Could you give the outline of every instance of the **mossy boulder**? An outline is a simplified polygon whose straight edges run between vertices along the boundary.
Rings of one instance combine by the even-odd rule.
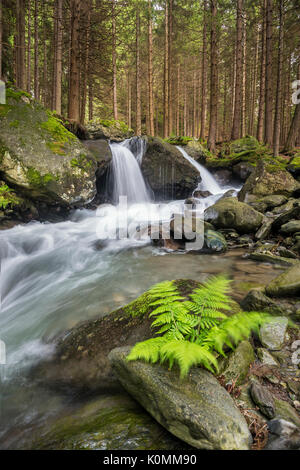
[[[244,450],[249,449],[252,439],[246,421],[238,409],[229,393],[221,386],[216,378],[206,370],[194,368],[190,372],[187,378],[183,380],[179,380],[178,370],[174,369],[170,370],[159,364],[148,364],[141,361],[128,362],[126,358],[130,351],[130,347],[114,349],[109,356],[114,371],[124,388],[163,426],[171,433],[188,444],[199,449],[224,450]]]
[[[260,329],[259,337],[261,342],[264,347],[272,351],[276,351],[281,350],[284,344],[286,338],[286,334],[288,325],[288,319],[284,317],[274,317],[272,320],[262,326]]]
[[[290,196],[299,188],[299,184],[288,171],[285,170],[281,165],[277,164],[272,165],[261,160],[254,171],[247,180],[240,192],[238,197],[240,201],[248,202],[255,199],[269,195],[279,195]]]
[[[26,94],[7,88],[7,104],[0,106],[0,169],[3,179],[26,196],[41,201],[52,204],[69,205],[81,205],[93,199],[96,193],[96,179],[95,175],[97,164],[87,149],[73,134],[66,130],[60,121],[52,113],[48,111],[38,102],[32,99]]]
[[[241,302],[241,307],[246,311],[258,311],[267,312],[274,315],[283,315],[284,313],[281,307],[278,305],[270,298],[265,295],[262,288],[254,288],[249,291],[245,297]]]
[[[25,448],[40,450],[145,450],[182,450],[189,447],[175,438],[162,427],[133,400],[125,393],[119,393],[109,396],[97,397],[89,401],[65,416],[58,419],[39,430],[38,435],[31,436],[31,442],[26,443]]]
[[[296,296],[296,297],[300,295],[300,262],[296,262],[293,266],[288,269],[274,279],[267,285],[266,289],[266,294],[272,297],[277,297]]]
[[[85,127],[86,135],[86,139],[105,139],[114,141],[119,142],[129,138],[133,137],[134,131],[127,126],[123,121],[117,120],[112,120],[106,119],[96,118],[88,122],[88,123]]]
[[[205,220],[213,224],[217,228],[225,229],[230,228],[234,229],[240,233],[247,233],[256,232],[261,225],[263,220],[263,215],[248,205],[238,201],[236,198],[226,198],[220,200],[215,204],[206,210],[204,214]]]
[[[198,171],[185,159],[181,153],[175,146],[165,142],[161,139],[148,137],[147,149],[142,161],[142,172],[154,194],[157,199],[184,199],[190,196],[201,179]]]

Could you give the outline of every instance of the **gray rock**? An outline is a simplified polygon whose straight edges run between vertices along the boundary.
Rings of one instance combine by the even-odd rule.
[[[238,385],[242,384],[247,375],[249,371],[250,365],[254,362],[255,358],[254,352],[252,347],[249,341],[242,341],[234,351],[230,353],[228,357],[224,362],[223,366],[220,372],[222,376],[224,376],[226,383],[234,382]]]
[[[226,450],[249,449],[252,440],[245,420],[239,411],[231,397],[212,374],[202,369],[193,369],[187,379],[180,381],[177,370],[170,370],[158,364],[152,365],[139,361],[129,362],[125,359],[131,348],[119,348],[112,351],[109,356],[114,371],[124,388],[161,424],[170,432],[185,442],[199,449],[217,449]]]
[[[261,385],[256,383],[252,383],[250,390],[251,397],[254,402],[259,408],[262,413],[268,418],[270,419],[274,418],[275,414],[275,406],[274,401],[272,395],[269,390]]]
[[[288,323],[288,319],[284,317],[274,317],[272,320],[264,324],[260,329],[260,340],[263,346],[272,351],[276,351],[282,349],[284,343],[287,330]]]
[[[296,262],[294,266],[291,267],[271,281],[267,286],[265,290],[266,290],[266,294],[272,297],[277,297],[296,296],[300,294],[300,263]]]
[[[255,169],[255,168],[251,163],[247,162],[241,162],[233,166],[233,173],[237,176],[243,181],[246,181]]]
[[[267,444],[264,450],[300,450],[300,429],[294,424],[283,419],[276,419],[268,422],[269,434],[269,439]]]
[[[257,355],[260,361],[263,365],[265,365],[273,367],[279,367],[279,363],[276,360],[268,350],[264,348],[257,348]]]
[[[274,397],[275,409],[275,417],[278,419],[283,419],[293,423],[294,424],[298,427],[300,427],[300,416],[295,409],[289,402],[282,400],[280,400]]]
[[[255,251],[249,254],[249,258],[258,261],[286,266],[289,266],[294,265],[298,263],[297,260],[291,258],[287,258],[280,256],[275,255],[269,251]]]
[[[226,185],[230,183],[232,179],[232,173],[230,170],[222,169],[215,172],[214,173],[215,178],[219,184],[224,185]]]

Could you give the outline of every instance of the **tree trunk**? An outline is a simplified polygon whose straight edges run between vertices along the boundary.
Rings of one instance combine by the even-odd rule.
[[[78,44],[79,40],[79,25],[81,5],[81,0],[71,0],[71,37],[70,60],[70,76],[69,93],[68,114],[68,118],[75,121],[79,122],[80,116],[80,107],[79,105],[80,101],[79,92],[80,88],[79,69]]]
[[[136,16],[136,133],[139,137],[142,133],[141,112],[141,83],[140,66],[141,68],[140,59],[140,28],[141,30],[140,21],[140,11],[137,7]]]
[[[273,60],[272,56],[273,40],[273,0],[267,0],[266,11],[266,61],[265,84],[265,143],[271,147],[273,143],[273,94],[272,90],[273,78],[272,74],[273,70],[272,62]]]
[[[295,147],[300,127],[300,103],[296,104],[295,110],[291,124],[288,135],[285,145],[285,152],[287,152],[291,150]],[[298,80],[300,80],[300,55],[299,53],[298,60]],[[299,93],[298,95],[297,94],[299,100]]]
[[[112,54],[113,76],[113,111],[114,119],[118,121],[118,113],[117,92],[117,61],[116,40],[116,20],[115,9],[116,3],[115,5],[115,0],[113,0],[112,3]]]
[[[217,117],[218,109],[217,111],[218,101],[218,59],[217,36],[217,0],[210,0],[211,8],[211,72],[210,95],[210,123],[208,141],[208,148],[211,152],[215,152],[216,148],[217,122]]]
[[[2,77],[2,57],[3,53],[2,48],[2,44],[3,30],[2,19],[3,15],[2,10],[2,0],[0,0],[0,81]]]
[[[231,136],[232,140],[240,139],[241,129],[242,105],[242,90],[243,62],[243,14],[244,0],[237,0],[237,9],[236,32],[236,73],[235,96],[234,115],[233,120],[233,124]]]
[[[127,82],[127,124],[130,129],[132,125],[132,118],[131,120],[132,110],[132,101],[131,82],[131,75],[129,69],[128,72],[127,77],[128,75]]]
[[[58,115],[61,115],[62,76],[62,17],[63,13],[62,8],[62,0],[56,0],[55,9],[55,17],[54,40],[55,47],[54,64],[53,91],[52,108],[56,111]]]
[[[207,18],[208,14],[207,7],[207,2],[208,1],[204,0],[203,5],[204,11],[203,34],[202,57],[202,67],[201,100],[201,124],[200,139],[205,141],[205,130],[206,120],[207,98],[206,96],[207,92]]]
[[[80,121],[83,125],[85,122],[86,111],[87,97],[87,89],[89,70],[90,69],[89,64],[89,51],[90,43],[91,9],[91,4],[90,0],[88,0],[84,8],[85,8],[84,15],[86,19],[85,24],[85,32],[84,63],[82,83],[82,91],[83,89],[81,103],[80,117]]]
[[[262,18],[263,16],[261,35],[261,51],[260,74],[260,86],[259,109],[258,113],[257,134],[257,140],[262,143],[264,135],[264,119],[265,97],[265,80],[266,58],[265,50],[266,44],[266,0],[262,0],[261,12]]]
[[[164,64],[164,133],[163,131],[164,138],[167,138],[169,133],[169,0],[165,0],[165,41]]]
[[[17,36],[16,45],[17,49],[16,58],[16,83],[18,87],[24,90],[26,89],[26,77],[25,54],[25,0],[17,0]]]
[[[39,54],[38,45],[39,41],[38,18],[39,11],[38,6],[38,0],[35,0],[34,22],[34,42],[35,40],[34,49],[34,95],[35,99],[39,99],[39,60],[38,62]]]
[[[281,113],[281,99],[282,93],[281,95],[282,77],[282,63],[283,41],[283,0],[279,0],[279,34],[278,53],[277,76],[276,102],[275,108],[274,129],[274,133],[273,154],[275,157],[279,155],[280,139],[280,135]]]
[[[152,0],[148,0],[148,105],[149,123],[148,134],[154,137],[154,120],[153,99],[153,48],[152,15]]]
[[[31,89],[31,0],[28,0],[28,14],[27,31],[28,29],[27,36],[27,92],[29,93]]]

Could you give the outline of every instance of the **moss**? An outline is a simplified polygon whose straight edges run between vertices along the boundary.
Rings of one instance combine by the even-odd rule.
[[[5,183],[4,185],[0,186],[0,209],[5,209],[10,206],[11,207],[13,207],[19,204],[19,201],[15,194],[13,193],[11,188],[9,188]]]
[[[175,145],[184,146],[188,144],[188,142],[192,141],[193,140],[191,137],[181,136],[175,136],[164,139],[164,141],[170,144]]]
[[[299,168],[300,168],[300,153],[298,154],[292,159],[291,164],[292,165],[294,166],[292,167]]]
[[[48,132],[54,140],[56,144],[62,146],[62,145],[71,141],[76,140],[76,137],[63,126],[62,121],[55,117],[53,115],[50,111],[47,112],[48,120],[42,123],[41,123],[40,127]]]
[[[33,168],[29,168],[27,171],[27,176],[28,180],[32,186],[37,186],[39,187],[44,186],[48,183],[52,181],[55,181],[59,178],[49,173],[42,175],[37,170]]]
[[[0,107],[0,118],[5,118],[8,114],[11,109],[11,106],[10,106],[6,104],[1,104]]]
[[[23,90],[15,89],[9,87],[7,88],[6,89],[6,99],[12,99],[18,101],[20,101],[21,98],[24,97],[31,99],[31,95]]]
[[[18,120],[14,120],[10,122],[9,125],[10,127],[17,128],[19,127],[20,123]]]
[[[64,145],[60,142],[47,142],[46,144],[49,149],[54,153],[60,155],[66,155],[65,149]]]
[[[93,162],[89,159],[87,157],[85,154],[81,154],[78,158],[73,158],[70,163],[71,167],[74,168],[78,168],[82,170],[83,171],[88,171],[92,166]]]

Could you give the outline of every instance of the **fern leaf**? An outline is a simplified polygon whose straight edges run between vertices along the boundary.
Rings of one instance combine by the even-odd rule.
[[[167,340],[163,337],[158,337],[156,338],[152,338],[148,340],[141,342],[137,343],[131,350],[129,354],[126,359],[129,361],[142,360],[148,362],[155,363],[159,361],[160,357],[160,353],[161,347],[165,344]]]

